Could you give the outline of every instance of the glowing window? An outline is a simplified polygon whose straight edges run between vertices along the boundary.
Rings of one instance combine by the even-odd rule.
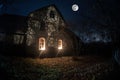
[[[39,41],[39,50],[45,50],[45,38],[40,38]]]
[[[58,49],[62,49],[62,40],[58,40]]]

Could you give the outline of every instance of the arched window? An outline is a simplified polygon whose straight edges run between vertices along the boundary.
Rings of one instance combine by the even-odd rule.
[[[55,12],[54,11],[50,11],[50,18],[54,18],[55,16]]]
[[[60,38],[58,41],[58,49],[62,49],[62,40]]]
[[[43,38],[39,38],[39,50],[45,50],[45,38],[41,37]]]

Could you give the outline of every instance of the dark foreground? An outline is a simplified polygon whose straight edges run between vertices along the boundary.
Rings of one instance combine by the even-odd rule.
[[[42,58],[44,59],[36,58],[30,58],[16,57],[12,57],[4,56],[0,55],[0,80],[120,80],[119,75],[119,72],[117,68],[114,68],[114,65],[112,60],[110,59],[103,58],[96,56],[90,56],[72,57],[67,57],[49,58]],[[118,77],[119,79],[117,79]]]

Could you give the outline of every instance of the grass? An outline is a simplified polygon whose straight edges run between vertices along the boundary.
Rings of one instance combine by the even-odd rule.
[[[30,58],[16,57],[12,57],[0,56],[0,68],[2,71],[0,73],[5,76],[1,77],[3,78],[3,80],[7,78],[9,80],[81,80],[96,80],[107,74],[111,71],[112,71],[112,64],[107,60],[97,56],[93,56],[75,57],[66,57],[48,58],[42,58],[44,59],[36,58]]]

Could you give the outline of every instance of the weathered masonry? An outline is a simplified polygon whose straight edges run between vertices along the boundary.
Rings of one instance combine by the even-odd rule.
[[[62,16],[58,9],[57,9],[55,5],[50,5],[34,11],[29,13],[26,20],[27,24],[28,25],[24,28],[26,29],[20,29],[19,31],[19,28],[14,32],[18,34],[12,34],[11,38],[13,39],[12,41],[14,45],[20,45],[24,46],[25,50],[28,56],[29,55],[30,55],[42,57],[50,57],[61,56],[68,55],[66,56],[73,55],[77,55],[80,51],[80,50],[82,43],[80,39],[71,31],[70,31],[68,26],[66,25],[65,21]],[[11,41],[10,39],[9,41]]]

